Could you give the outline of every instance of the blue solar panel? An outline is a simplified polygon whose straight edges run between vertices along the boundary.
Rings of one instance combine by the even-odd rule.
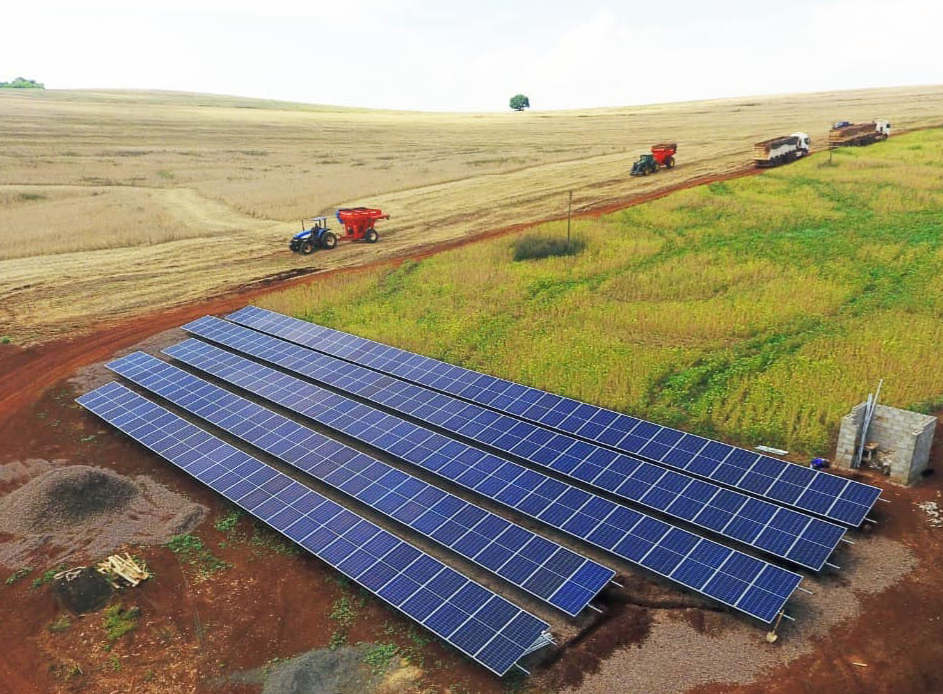
[[[347,510],[119,384],[112,382],[78,398],[76,402],[138,441],[151,434],[159,436],[145,446],[194,477],[386,601],[494,673],[504,675],[523,655],[542,643],[549,625],[363,518]],[[390,556],[408,549],[413,560],[396,569],[387,561]],[[421,565],[424,582],[412,582],[412,592],[402,580],[417,565]],[[314,520],[311,513],[323,509],[328,522]],[[498,610],[508,618],[496,623],[493,617]],[[345,531],[331,529],[331,520],[335,527],[350,528]]]
[[[535,534],[364,454],[142,352],[135,352],[108,365],[110,369],[193,413],[200,411],[205,420],[217,425],[229,421],[228,431],[233,432],[238,428],[233,422],[261,422],[257,430],[235,434],[245,441],[361,501],[503,577],[522,576],[521,581],[513,581],[536,596],[572,616],[578,615],[614,575],[614,571],[560,546],[544,565],[546,579],[538,585],[526,579],[542,569],[519,554],[521,547],[536,538]],[[455,546],[464,536],[483,537],[482,549],[475,553],[463,552],[467,545]],[[259,386],[273,394],[285,390],[287,376],[270,379]],[[487,521],[502,523],[507,530],[499,536],[489,534]],[[423,492],[442,495],[434,503],[419,495]],[[592,572],[576,574],[585,565],[593,566]],[[186,393],[200,393],[199,400],[191,401]],[[372,471],[370,478],[361,474],[368,468]],[[556,568],[565,560],[566,569]]]
[[[498,491],[492,498],[520,512],[522,502],[542,489],[557,495],[547,507],[546,513],[560,508],[570,519],[558,527],[563,531],[652,570],[658,569],[645,563],[643,553],[636,552],[638,536],[632,533],[655,529],[654,542],[645,541],[648,547],[664,542],[667,549],[682,557],[676,569],[670,574],[660,573],[688,587],[699,589],[684,580],[685,572],[695,572],[689,566],[687,548],[721,546],[594,495],[549,478],[545,475],[483,452],[390,415],[381,414],[382,430],[388,434],[375,434],[377,443],[390,433],[396,432],[398,440],[419,441],[401,454],[403,459],[480,493],[492,483]],[[375,410],[197,340],[189,340],[165,351],[177,358],[223,379],[242,383],[251,390],[267,383],[279,383],[279,395],[272,395],[274,403],[284,399],[285,406],[301,414],[325,421],[325,414],[336,413],[340,404],[346,415],[334,419],[331,426],[343,432],[348,424],[374,416]],[[551,556],[553,544],[538,536],[519,551],[521,555],[536,562],[544,562]],[[772,604],[784,605],[800,580],[798,574],[771,567],[790,587],[781,589]],[[489,534],[504,533],[510,525],[506,520],[495,517],[485,521]],[[767,610],[747,613],[768,622],[777,614]],[[476,484],[462,481],[471,470],[480,473],[481,481]],[[718,565],[705,568],[708,577],[724,569]],[[451,461],[457,468],[449,474],[443,461]],[[727,603],[741,610],[737,600]],[[436,450],[446,452],[439,461]],[[677,542],[679,532],[687,544]],[[379,446],[366,437],[360,440]],[[469,540],[467,535],[457,545]],[[644,527],[639,521],[648,518]]]
[[[265,310],[250,306],[228,316],[229,320],[284,339],[480,404],[499,411],[680,470],[783,503],[855,527],[861,524],[880,495],[880,488],[802,468],[787,462],[661,426],[633,417],[448,364],[403,350]],[[808,473],[795,480],[787,479],[795,467]]]
[[[814,570],[820,570],[845,533],[841,526],[763,501],[562,434],[550,432],[535,425],[410,384],[273,337],[208,316],[185,326],[186,330],[326,384],[346,390],[375,403],[427,421],[434,418],[417,413],[419,406],[439,411],[458,405],[461,411],[438,425],[447,431],[493,447],[611,493]],[[754,502],[768,509],[769,516],[755,534],[747,535],[734,523],[743,508]],[[544,494],[513,500],[516,509],[541,518],[556,494]],[[319,405],[314,415],[333,428],[343,419],[340,396],[331,396],[334,407]],[[454,460],[435,470],[453,480],[462,468]],[[364,439],[353,421],[344,427],[345,433]],[[397,455],[404,455],[400,449],[367,441]],[[792,540],[786,543],[781,534],[758,532],[768,528],[785,534]],[[448,443],[457,449],[448,456],[455,457],[462,448],[456,441]],[[348,409],[357,405],[350,401],[342,406]],[[265,388],[265,382],[258,382],[256,388]]]

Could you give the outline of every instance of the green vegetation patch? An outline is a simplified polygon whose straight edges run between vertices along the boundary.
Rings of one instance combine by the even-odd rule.
[[[106,609],[103,616],[103,624],[108,640],[112,642],[116,641],[137,627],[140,611],[138,607],[134,607],[126,609],[120,604],[115,604]]]
[[[21,567],[8,576],[5,580],[5,585],[12,585],[29,574],[33,571],[33,567]]]
[[[263,298],[262,306],[432,357],[684,429],[750,446],[762,443],[804,454],[828,452],[842,416],[883,378],[882,400],[888,405],[934,411],[943,407],[943,370],[938,368],[943,322],[943,130],[935,129],[900,136],[866,147],[836,150],[831,167],[821,154],[756,175],[684,190],[610,215],[573,221],[573,233],[586,243],[577,255],[557,255],[566,237],[566,221],[544,224],[509,247],[506,239],[487,240],[400,266],[332,277],[315,286],[295,288]]]
[[[41,576],[35,578],[30,584],[31,589],[36,589],[41,587],[44,585],[53,581],[56,574],[66,570],[66,565],[60,565],[60,566],[46,570]]]
[[[245,515],[239,508],[235,508],[214,520],[214,528],[218,531],[226,534],[229,539],[220,543],[220,547],[225,547],[230,541],[244,543],[253,547],[253,553],[257,556],[261,556],[262,551],[291,556],[299,554],[300,550],[297,545],[287,540],[280,534],[260,522],[254,522],[251,527],[251,535],[240,528],[240,522]]]
[[[256,521],[253,525],[252,535],[246,538],[246,541],[257,550],[263,550],[271,553],[289,556],[295,556],[299,554],[301,550],[297,545],[291,542],[279,533]]]
[[[27,79],[22,77],[18,77],[9,82],[0,82],[0,89],[44,89],[44,84],[31,79]]]
[[[365,664],[370,668],[371,673],[377,676],[385,674],[389,669],[394,660],[399,656],[399,647],[393,643],[373,644],[365,655],[364,660]]]
[[[352,625],[356,618],[358,606],[347,596],[343,596],[334,601],[329,618],[335,621],[342,627],[346,628]],[[362,606],[362,602],[358,605]]]
[[[235,509],[227,514],[218,518],[214,523],[214,526],[218,531],[228,533],[232,532],[236,527],[243,515],[242,511]]]
[[[335,630],[331,635],[328,645],[330,650],[336,650],[341,647],[347,645],[348,637],[346,631],[340,630]]]
[[[542,235],[529,234],[519,238],[512,243],[513,251],[513,257],[514,261],[535,260],[556,257],[576,255],[584,250],[586,243],[584,238],[571,238]]]
[[[200,576],[205,577],[217,572],[232,567],[230,564],[214,556],[205,546],[202,540],[198,536],[187,534],[189,535],[178,535],[172,538],[167,547],[184,561],[195,568]]]
[[[70,628],[71,622],[67,615],[62,615],[47,626],[48,631],[56,634],[65,632]]]
[[[407,662],[420,668],[424,668],[424,648],[433,640],[428,632],[416,628],[413,624],[389,623],[381,631],[384,635],[396,638],[399,645],[398,655]]]

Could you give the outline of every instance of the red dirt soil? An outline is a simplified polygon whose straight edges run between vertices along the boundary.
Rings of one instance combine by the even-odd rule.
[[[272,280],[237,289],[223,296],[158,312],[119,323],[92,326],[81,336],[52,341],[23,349],[12,345],[0,345],[0,436],[4,433],[4,425],[14,413],[48,387],[69,376],[79,367],[99,362],[123,348],[129,347],[156,333],[180,325],[203,315],[234,311],[259,296],[302,283],[316,282],[336,274],[360,272],[379,267],[396,266],[408,260],[418,260],[443,251],[460,247],[486,239],[499,237],[519,232],[540,223],[560,220],[566,217],[555,216],[534,222],[524,223],[452,241],[429,245],[417,252],[360,266],[316,273],[300,279]],[[749,167],[729,174],[703,177],[647,194],[632,196],[617,202],[580,211],[575,217],[595,217],[663,197],[673,192],[721,180],[728,180],[756,174],[760,170]]]
[[[356,606],[362,593],[354,586],[342,586],[333,570],[304,552],[285,554],[255,542],[251,520],[243,517],[234,534],[222,532],[206,521],[195,533],[214,556],[232,565],[201,581],[197,567],[165,547],[136,547],[129,550],[143,558],[156,577],[138,587],[121,591],[114,599],[142,611],[137,629],[108,646],[100,612],[76,618],[58,606],[48,585],[33,589],[30,583],[49,567],[38,561],[33,572],[9,586],[0,581],[0,602],[4,605],[0,635],[0,693],[32,694],[73,691],[198,692],[259,692],[260,685],[229,683],[230,674],[264,666],[275,657],[285,659],[328,644],[339,624],[329,618],[333,602],[344,595]],[[68,387],[55,387],[7,421],[0,465],[29,456],[50,460],[69,456],[69,464],[96,464],[126,475],[145,475],[211,509],[210,522],[228,513],[232,507],[208,488],[177,471],[139,445],[84,412],[71,400],[76,394]],[[428,671],[423,684],[443,688],[454,682],[463,682],[470,693],[500,694],[502,683],[443,644],[433,640],[422,648]],[[376,600],[366,598],[348,632],[348,642],[394,642],[403,647],[415,645],[409,636],[410,621]],[[49,631],[49,625],[66,614],[72,625],[60,633]],[[0,576],[3,580],[18,567],[5,567]]]
[[[229,684],[225,675],[327,645],[338,624],[327,617],[333,601],[343,594],[356,598],[358,592],[332,581],[333,572],[307,555],[288,556],[231,538],[206,523],[197,531],[213,554],[234,566],[197,583],[194,569],[164,547],[137,548],[157,577],[119,595],[124,604],[141,608],[139,627],[108,650],[100,613],[72,619],[72,626],[60,634],[46,629],[61,613],[47,586],[31,590],[30,583],[45,566],[12,585],[0,585],[0,604],[4,605],[0,633],[0,690],[26,694],[69,691],[204,692],[258,692],[259,685]],[[286,281],[240,289],[228,295],[112,325],[93,326],[86,335],[25,348],[0,344],[0,464],[32,458],[105,466],[126,475],[145,474],[211,509],[211,519],[228,509],[213,493],[80,410],[71,400],[76,395],[66,381],[78,368],[101,361],[151,335],[200,316],[234,310],[263,294],[289,285]],[[930,528],[912,503],[928,499],[940,501],[943,482],[938,474],[914,489],[887,488],[894,505],[882,508],[881,534],[904,543],[919,557],[920,567],[896,587],[862,601],[862,618],[833,634],[812,653],[777,672],[761,684],[742,687],[703,687],[698,693],[891,692],[898,694],[943,692],[943,562],[943,529]],[[650,619],[644,607],[623,605],[549,666],[549,683],[561,687],[579,684],[585,672],[593,672],[613,649],[644,641]],[[423,684],[442,692],[454,683],[478,694],[499,694],[505,685],[449,648],[434,641],[423,648],[426,676]],[[351,628],[347,641],[393,641],[408,647],[408,620],[368,598]],[[407,257],[418,258],[485,238],[514,233],[531,225],[522,225],[431,247]],[[663,191],[602,209],[582,211],[582,215],[597,215],[668,194]],[[932,460],[943,471],[943,435],[938,436]],[[753,168],[678,187],[754,174]],[[326,271],[294,282],[315,282],[334,273]],[[407,256],[372,265],[396,265]],[[334,271],[359,272],[366,267]]]

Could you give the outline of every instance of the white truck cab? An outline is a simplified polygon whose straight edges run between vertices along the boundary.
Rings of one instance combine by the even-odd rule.
[[[809,154],[811,142],[809,135],[803,132],[795,132],[790,136],[797,138],[797,142],[796,147],[798,156],[804,156]]]
[[[877,134],[886,138],[890,135],[891,129],[891,123],[887,120],[874,120],[875,131]]]

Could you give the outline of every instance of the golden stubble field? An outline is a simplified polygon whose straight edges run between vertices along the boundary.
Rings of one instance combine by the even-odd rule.
[[[80,331],[93,324],[121,319],[211,296],[286,272],[345,267],[417,251],[424,246],[559,216],[566,210],[566,192],[573,189],[576,212],[605,207],[708,176],[733,173],[749,165],[753,141],[805,129],[820,146],[832,120],[888,117],[898,131],[943,124],[943,86],[733,99],[579,111],[472,114],[439,114],[346,109],[203,95],[138,92],[1,92],[0,103],[0,331],[22,345]],[[351,245],[306,257],[290,254],[286,244],[301,218],[355,203],[380,206],[394,217],[380,228],[381,242],[373,246]],[[655,141],[678,141],[678,168],[645,178],[630,178],[631,163]],[[349,297],[326,297],[325,302],[349,301]]]

